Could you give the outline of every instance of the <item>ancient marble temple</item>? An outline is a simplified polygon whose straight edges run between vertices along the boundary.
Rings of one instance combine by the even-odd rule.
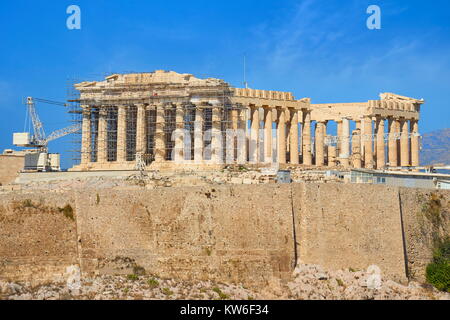
[[[217,168],[226,165],[246,165],[269,166],[274,164],[331,167],[383,169],[389,167],[419,167],[420,136],[419,131],[419,119],[420,109],[424,101],[389,93],[380,94],[380,99],[363,102],[347,103],[312,104],[309,98],[295,99],[292,93],[244,88],[234,88],[224,81],[212,78],[200,79],[188,74],[181,74],[174,72],[157,71],[150,73],[114,74],[101,81],[77,83],[74,87],[80,92],[78,101],[82,115],[82,131],[81,162],[72,170],[134,170],[139,162],[149,168]]]

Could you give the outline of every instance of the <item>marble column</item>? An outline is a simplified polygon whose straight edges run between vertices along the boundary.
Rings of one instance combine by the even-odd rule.
[[[316,166],[324,166],[325,162],[324,155],[324,147],[325,129],[324,131],[325,123],[323,122],[318,122],[320,121],[316,122],[315,139],[315,162]]]
[[[219,164],[223,163],[223,147],[222,149],[223,141],[221,131],[221,111],[222,107],[213,107],[212,112],[212,124],[211,147],[211,161],[215,164]]]
[[[277,109],[278,113],[277,134],[277,155],[278,163],[282,164],[286,164],[286,125],[285,110],[283,109]]]
[[[293,164],[299,164],[299,156],[298,137],[298,133],[299,135],[298,128],[298,110],[292,110],[290,116],[290,163]]]
[[[107,161],[107,112],[106,108],[101,108],[99,111],[98,137],[98,147],[97,162],[102,163],[106,163]]]
[[[350,122],[347,118],[342,120],[342,125],[341,148],[339,156],[341,165],[347,168],[349,167],[350,149]]]
[[[147,131],[146,122],[146,107],[144,104],[141,104],[137,105],[137,120],[136,135],[137,133],[136,142],[136,153],[138,154],[142,154],[142,155],[146,153],[146,141],[147,136],[146,131]]]
[[[83,115],[82,124],[82,143],[81,164],[87,164],[92,161],[91,160],[91,111],[88,106],[83,106],[83,110],[82,117]]]
[[[237,146],[236,144],[237,151],[236,149],[237,155],[237,162],[242,165],[246,163],[247,163],[247,136],[246,132],[247,122],[247,111],[246,109],[243,109],[239,110],[239,117],[242,121],[243,127],[239,128],[238,127],[237,136]]]
[[[166,153],[165,132],[164,134],[165,126],[165,109],[163,104],[159,104],[156,108],[156,119],[155,142],[155,162],[164,162],[166,159]]]
[[[402,167],[406,167],[410,165],[409,148],[409,135],[408,124],[408,120],[404,119],[401,119],[400,123],[401,127],[400,150],[401,149],[400,161]]]
[[[195,115],[194,130],[194,161],[197,163],[201,163],[203,160],[203,130],[204,116],[203,109],[198,106],[197,106]]]
[[[353,131],[352,136],[352,166],[355,168],[362,168],[361,146],[361,129],[357,129]]]
[[[238,123],[239,118],[238,111],[239,110],[234,109],[230,111],[231,115],[231,123],[229,127],[227,128],[226,147],[226,159],[228,164],[230,164],[235,163],[235,162],[237,158],[237,145]]]
[[[372,131],[373,128],[372,123],[372,118],[369,116],[364,118],[364,129],[363,133],[364,149],[364,163],[365,168],[369,169],[373,169],[374,168],[373,157],[373,151],[372,144],[373,146],[372,136],[373,132]]]
[[[377,117],[376,124],[376,134],[377,132],[376,141],[377,141],[376,146],[377,169],[381,169],[385,168],[386,164],[385,149],[385,138],[384,140],[385,132],[385,119],[380,117]]]
[[[251,163],[258,163],[259,161],[259,124],[260,120],[259,113],[259,107],[253,106],[251,108],[251,126],[250,137],[249,150],[250,154],[249,155],[249,159]]]
[[[336,165],[336,153],[337,151],[335,146],[333,146],[329,145],[328,148],[327,153],[328,151],[328,166],[331,167],[335,167]]]
[[[342,148],[342,120],[336,120],[337,128],[337,146],[336,144],[337,150],[337,155],[339,159],[340,157],[340,156]]]
[[[391,117],[390,117],[388,121],[388,140],[389,138],[388,145],[388,158],[389,166],[392,167],[397,167],[398,165],[398,158],[397,137],[397,120]]]
[[[272,113],[272,108],[268,107],[265,107],[264,110],[264,146],[265,162],[269,163],[273,163],[273,158],[272,154],[273,150],[272,137],[272,126],[273,122]]]
[[[182,105],[178,104],[176,107],[176,128],[173,134],[174,134],[174,155],[173,159],[175,163],[179,163],[183,162],[184,158],[184,109]]]
[[[410,122],[411,128],[411,165],[416,167],[420,165],[420,142],[419,129],[418,120],[411,120],[411,124]]]
[[[303,114],[303,123],[302,138],[302,142],[303,164],[306,165],[312,165],[311,141],[311,116],[310,112],[306,111]]]
[[[121,163],[126,162],[126,106],[122,105],[117,106],[118,110],[117,135],[117,162]]]

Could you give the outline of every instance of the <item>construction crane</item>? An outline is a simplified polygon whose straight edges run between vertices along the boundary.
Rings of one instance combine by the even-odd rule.
[[[48,144],[49,142],[81,130],[81,124],[77,124],[61,129],[57,130],[46,136],[43,125],[36,111],[35,104],[37,102],[67,107],[66,103],[30,97],[27,97],[25,103],[27,106],[27,114],[30,118],[33,129],[33,135],[29,132],[13,133],[13,145],[33,149],[25,155],[25,166],[24,170],[29,171],[60,171],[59,164],[60,161],[59,154],[48,154]]]

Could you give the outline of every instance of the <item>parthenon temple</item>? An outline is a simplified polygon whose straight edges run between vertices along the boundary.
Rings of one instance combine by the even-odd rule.
[[[296,100],[292,93],[232,87],[223,80],[211,78],[199,79],[192,75],[158,70],[150,73],[116,74],[107,77],[102,81],[84,82],[74,85],[80,96],[75,101],[78,105],[82,129],[80,162],[71,170],[135,170],[138,163],[144,163],[147,168],[213,168],[232,164],[269,166],[274,164],[308,166],[380,169],[418,167],[419,163],[420,142],[419,121],[420,108],[424,101],[389,93],[380,94],[380,99],[353,103],[312,104],[310,97]]]

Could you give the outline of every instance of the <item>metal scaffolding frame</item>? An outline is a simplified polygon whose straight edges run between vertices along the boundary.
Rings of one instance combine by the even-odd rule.
[[[81,99],[79,91],[75,89],[75,84],[91,79],[99,79],[99,74],[82,79],[74,78],[68,79],[67,92],[69,112],[72,116],[72,123],[83,124],[83,107],[88,107],[90,111],[90,139],[91,151],[89,156],[90,162],[97,162],[99,151],[99,128],[100,108],[106,111],[106,158],[106,162],[114,162],[118,160],[117,152],[118,146],[118,105],[126,105],[126,138],[125,149],[126,161],[143,161],[147,166],[155,160],[155,139],[157,124],[157,116],[156,111],[152,106],[156,104],[154,100],[164,104],[164,117],[163,132],[165,144],[165,160],[172,160],[175,143],[172,135],[177,128],[183,128],[190,136],[190,141],[185,146],[185,150],[190,149],[186,154],[184,160],[194,160],[194,134],[197,108],[201,108],[203,113],[203,133],[207,132],[213,128],[213,114],[212,109],[220,105],[220,128],[222,136],[223,161],[226,157],[226,130],[233,128],[232,110],[242,111],[248,108],[238,104],[232,104],[231,99],[233,88],[225,82],[219,86],[205,86],[201,82],[192,84],[190,96],[181,88],[172,89],[166,83],[152,84],[149,91],[149,84],[134,83],[117,85],[111,88],[116,92],[121,92],[120,97],[105,96],[98,100],[89,97]],[[140,104],[146,105],[145,112],[145,139],[144,154],[137,155],[137,107]],[[82,157],[82,139],[81,132],[72,136],[72,161],[75,165],[80,164]],[[237,128],[246,130],[246,123],[245,112],[237,112]],[[197,106],[192,100],[197,96],[201,96],[203,100],[208,99],[216,103],[208,105]],[[183,109],[183,123],[177,123],[177,107],[181,105]],[[211,138],[204,141],[204,150],[211,150]],[[234,143],[234,154],[237,155],[237,143]],[[205,152],[210,158],[211,152]],[[157,96],[152,90],[158,91]]]

